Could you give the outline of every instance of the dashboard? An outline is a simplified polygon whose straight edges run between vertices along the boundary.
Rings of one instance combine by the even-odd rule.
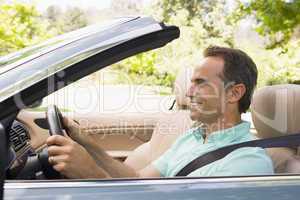
[[[15,152],[19,152],[30,145],[30,135],[24,124],[23,124],[17,120],[15,120],[12,125],[9,131],[9,141],[10,145],[13,149]]]
[[[32,166],[27,167],[28,163],[34,158],[36,159],[39,153],[45,146],[45,141],[49,135],[48,129],[41,122],[46,122],[46,120],[43,113],[39,113],[29,112],[25,110],[21,110],[17,117],[13,122],[9,130],[8,129],[9,136],[9,140],[8,138],[10,148],[8,154],[8,163],[6,167],[7,171],[7,179],[36,179],[36,174],[28,172],[40,171],[38,169],[34,170],[30,167]],[[35,164],[33,167],[39,166]],[[26,165],[26,172],[24,166]]]

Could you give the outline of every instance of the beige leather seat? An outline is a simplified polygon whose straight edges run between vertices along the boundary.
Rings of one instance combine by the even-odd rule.
[[[176,107],[171,111],[163,114],[156,126],[154,130],[151,138],[149,142],[143,144],[133,151],[124,162],[128,165],[137,170],[141,169],[145,167],[165,152],[172,144],[176,140],[179,135],[183,134],[192,126],[192,122],[189,116],[189,112],[187,108],[188,101],[186,97],[186,93],[192,72],[191,68],[187,68],[182,70],[176,78],[175,83],[174,90],[176,98]]]
[[[298,85],[287,84],[285,85],[267,86],[257,90],[254,94],[251,107],[252,120],[257,131],[257,136],[260,138],[268,138],[300,132],[300,86]],[[270,149],[267,149],[268,153],[272,159],[274,167],[276,173],[300,173],[300,154],[299,150],[290,148],[274,148]]]

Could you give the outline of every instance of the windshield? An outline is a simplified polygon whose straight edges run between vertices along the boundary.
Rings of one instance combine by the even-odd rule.
[[[53,40],[42,45],[25,50],[18,54],[10,55],[2,59],[2,61],[7,60],[8,57],[17,61],[5,66],[0,75],[0,101],[5,99],[54,74],[84,60],[96,54],[127,41],[154,32],[161,30],[163,28],[154,19],[145,17],[146,18],[138,18],[125,18],[112,21],[103,25],[93,25],[54,39]],[[33,52],[38,52],[34,54]]]
[[[8,71],[9,70],[14,68],[23,63],[40,56],[57,48],[79,39],[93,33],[106,30],[112,27],[130,20],[134,18],[121,18],[117,19],[114,19],[103,21],[100,23],[83,28],[75,31],[58,36],[48,40],[40,44],[31,47],[25,48],[19,51],[0,57],[0,75]]]

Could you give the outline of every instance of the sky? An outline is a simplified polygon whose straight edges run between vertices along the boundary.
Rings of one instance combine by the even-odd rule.
[[[61,6],[59,7],[65,8],[69,6],[74,6],[79,7],[85,9],[92,7],[98,9],[110,8],[111,0],[19,0],[20,2],[24,2],[33,3],[36,5],[38,10],[42,11],[46,10],[49,6],[54,5]]]

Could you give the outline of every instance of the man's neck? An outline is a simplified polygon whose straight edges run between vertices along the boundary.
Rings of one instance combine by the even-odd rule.
[[[205,143],[207,139],[209,135],[210,135],[214,132],[218,131],[223,130],[234,127],[235,126],[240,123],[242,122],[240,114],[239,116],[229,117],[224,117],[217,119],[218,120],[212,123],[207,123],[203,124],[205,133]]]

